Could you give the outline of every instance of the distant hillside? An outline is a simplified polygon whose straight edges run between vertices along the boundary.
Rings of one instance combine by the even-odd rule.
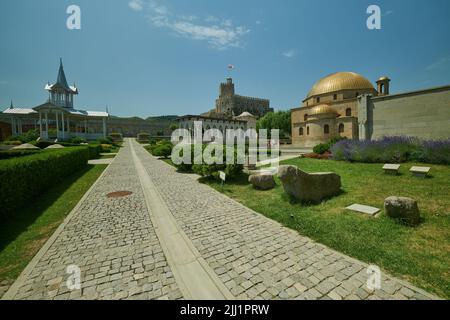
[[[130,137],[135,136],[139,133],[143,132],[148,133],[152,135],[171,135],[170,125],[176,122],[177,117],[179,116],[169,115],[167,116],[157,116],[149,117],[145,119],[138,117],[123,117],[111,116],[108,120],[108,126],[110,131],[122,133],[125,136]]]
[[[147,121],[154,122],[163,122],[167,121],[170,122],[174,122],[180,116],[168,115],[166,116],[159,116],[149,117],[145,120]]]

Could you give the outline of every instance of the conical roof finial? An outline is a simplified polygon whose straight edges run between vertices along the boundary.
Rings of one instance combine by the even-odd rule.
[[[13,104],[13,100],[11,99],[10,109],[13,109],[14,108]]]

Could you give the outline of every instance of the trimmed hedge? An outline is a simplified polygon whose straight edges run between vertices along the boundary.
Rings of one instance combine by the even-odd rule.
[[[102,149],[101,145],[97,144],[90,144],[86,147],[88,147],[89,153],[89,159],[97,159],[100,157],[100,153],[102,153]]]
[[[9,150],[5,151],[0,151],[0,160],[9,159],[26,156],[33,155],[41,152],[41,150]]]
[[[171,142],[165,140],[161,140],[155,144],[151,144],[145,147],[153,156],[158,157],[168,158],[170,157],[172,153],[173,145]]]
[[[89,150],[84,147],[76,147],[57,150],[53,150],[50,152],[43,152],[25,157],[0,161],[0,217],[2,218],[20,207],[49,188],[63,179],[86,166],[89,156]]]

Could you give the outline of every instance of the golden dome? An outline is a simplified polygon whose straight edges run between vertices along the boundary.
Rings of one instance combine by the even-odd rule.
[[[386,76],[384,76],[380,77],[377,81],[377,82],[380,81],[390,80],[390,78]]]
[[[307,97],[308,98],[315,96],[339,91],[344,90],[375,90],[371,82],[362,76],[356,73],[350,72],[339,72],[330,75],[318,81],[313,87],[309,93]]]
[[[332,114],[337,115],[337,111],[328,105],[324,104],[322,104],[312,108],[308,113],[308,116],[320,115],[325,114]]]

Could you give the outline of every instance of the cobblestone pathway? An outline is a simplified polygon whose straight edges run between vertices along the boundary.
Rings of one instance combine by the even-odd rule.
[[[88,195],[83,199],[71,218],[53,242],[41,257],[36,257],[20,279],[15,284],[5,298],[26,299],[153,299],[161,298],[176,299],[182,297],[155,233],[145,203],[142,190],[131,156],[129,147],[125,146]],[[78,265],[81,269],[82,290],[69,291],[66,285],[69,276],[66,272],[68,265]],[[121,198],[107,198],[108,193],[117,191],[132,191],[132,195]]]
[[[19,278],[4,298],[25,299],[145,299],[166,298],[171,299],[184,298],[178,284],[179,280],[169,265],[153,226],[133,161],[138,158],[163,202],[171,212],[177,225],[206,264],[205,270],[210,270],[221,283],[235,298],[246,299],[427,299],[435,297],[406,283],[386,275],[382,275],[381,290],[372,291],[367,288],[367,265],[314,242],[258,214],[210,188],[197,182],[192,176],[178,173],[170,166],[154,158],[133,140],[129,141],[90,192],[82,201],[69,222],[61,227]],[[82,290],[69,291],[65,284],[67,278],[66,267],[71,264],[80,266],[82,273]],[[105,196],[109,193],[122,190],[133,191],[132,195],[124,198],[110,199]],[[129,151],[132,143],[136,157]]]
[[[137,153],[154,183],[173,214],[184,231],[204,258],[234,296],[240,299],[416,299],[428,299],[434,297],[410,285],[385,275],[382,276],[381,290],[371,291],[366,286],[369,275],[367,273],[368,265],[336,252],[276,223],[258,214],[205,185],[200,184],[191,176],[178,173],[170,166],[152,156],[142,148],[138,148]]]

